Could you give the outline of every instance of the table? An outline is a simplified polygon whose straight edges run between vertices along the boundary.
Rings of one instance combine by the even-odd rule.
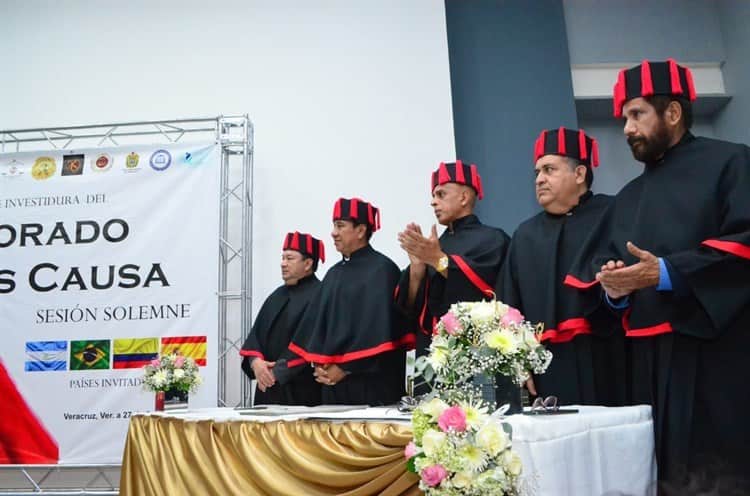
[[[277,416],[250,416],[227,408],[195,410],[181,414],[141,414],[132,416],[123,457],[120,494],[126,496],[194,494],[217,495],[300,495],[321,496],[337,494],[349,496],[419,494],[417,476],[405,471],[403,448],[412,439],[408,418],[389,408],[372,408],[342,412],[319,412],[289,411]],[[643,405],[623,408],[581,407],[578,414],[539,416],[517,415],[506,418],[513,427],[513,445],[524,463],[523,487],[537,496],[624,494],[647,495],[655,483],[656,473],[650,407]]]

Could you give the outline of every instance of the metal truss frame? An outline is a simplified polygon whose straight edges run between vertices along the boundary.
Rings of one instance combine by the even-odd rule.
[[[0,473],[12,471],[21,474],[27,486],[22,488],[12,489],[0,489],[0,495],[16,495],[39,494],[50,496],[68,496],[75,495],[98,496],[115,496],[119,494],[118,484],[111,479],[106,472],[119,471],[120,465],[93,464],[91,465],[0,465]],[[81,469],[94,472],[82,487],[46,488],[46,484],[53,474],[65,472],[70,472]]]
[[[252,315],[252,248],[254,126],[247,115],[222,116],[215,117],[133,122],[11,130],[0,130],[0,154],[52,149],[60,150],[143,144],[165,144],[214,139],[221,147],[221,173],[219,199],[219,252],[218,301],[219,305],[218,332],[218,375],[217,406],[245,405],[250,394],[250,385],[238,367],[229,359],[237,356],[242,343],[250,331]],[[117,485],[111,483],[103,471],[116,468],[120,465],[0,465],[0,474],[5,471],[19,471],[29,483],[29,492],[4,492],[0,480],[0,494],[91,495],[117,494]],[[45,489],[43,484],[53,473],[64,471],[68,468],[96,470],[95,476],[81,489],[77,491]],[[103,478],[109,485],[105,491],[91,488]],[[38,478],[32,477],[30,470],[47,470]],[[236,384],[227,384],[233,379]]]

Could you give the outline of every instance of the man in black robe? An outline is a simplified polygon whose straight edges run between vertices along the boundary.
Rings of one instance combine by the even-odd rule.
[[[253,327],[240,352],[243,357],[242,368],[249,378],[257,380],[254,404],[271,404],[315,406],[321,404],[321,387],[316,381],[305,360],[289,352],[287,348],[300,327],[300,322],[310,302],[319,290],[320,282],[315,275],[319,261],[325,262],[324,243],[309,234],[295,232],[287,234],[283,246],[281,267],[284,284],[276,289],[265,301],[256,318]]]
[[[477,200],[483,199],[482,181],[476,165],[458,160],[454,163],[441,163],[431,176],[431,204],[438,222],[447,227],[438,239],[436,225],[432,225],[430,236],[424,236],[419,225],[411,222],[398,236],[401,247],[408,253],[410,265],[402,272],[396,295],[399,305],[410,317],[410,324],[416,337],[416,353],[418,357],[428,355],[434,327],[438,319],[447,312],[452,304],[462,301],[488,300],[495,297],[493,284],[501,268],[510,240],[503,230],[482,224],[474,212]],[[510,383],[499,376],[498,381],[504,397],[513,389]],[[413,394],[429,393],[429,387],[423,383],[414,388]],[[511,394],[509,400],[516,409],[520,408],[519,399]]]
[[[315,365],[316,380],[323,385],[323,404],[386,405],[395,403],[404,395],[405,367],[405,349],[413,346],[413,336],[406,332],[402,317],[395,305],[393,297],[399,275],[399,269],[389,258],[373,249],[369,242],[372,234],[380,228],[380,214],[378,209],[369,203],[357,198],[337,200],[334,207],[332,236],[336,249],[342,254],[342,260],[330,269],[323,280],[320,292],[304,316],[301,326],[302,332],[295,337],[289,347],[291,351]]]
[[[542,131],[534,146],[535,188],[537,200],[544,211],[523,222],[514,233],[501,276],[498,280],[497,293],[503,302],[519,309],[528,321],[545,325],[540,339],[553,354],[553,360],[545,373],[529,379],[527,386],[531,395],[556,396],[560,404],[597,404],[613,406],[625,404],[625,366],[624,335],[607,312],[596,312],[600,299],[599,294],[581,293],[564,286],[563,281],[581,246],[611,203],[610,195],[592,194],[593,168],[598,166],[598,143],[581,130],[559,129]]]
[[[451,305],[460,301],[480,301],[494,298],[494,284],[502,265],[509,242],[507,234],[501,229],[484,225],[473,212],[477,200],[483,197],[482,183],[475,164],[468,165],[459,160],[454,163],[441,163],[431,176],[432,198],[431,204],[438,222],[446,228],[439,238],[434,224],[429,236],[424,236],[419,225],[411,222],[398,236],[401,246],[409,256],[410,264],[401,274],[397,294],[398,303],[412,318],[415,327],[417,356],[426,355],[431,342],[434,325],[440,317],[448,311]]]
[[[572,270],[571,280],[576,285],[600,281],[610,305],[623,311],[623,326],[633,348],[633,376],[636,398],[651,404],[653,410],[659,477],[670,484],[699,479],[719,484],[712,492],[723,495],[723,484],[738,484],[737,477],[747,476],[747,447],[750,443],[750,424],[746,419],[750,406],[750,397],[746,391],[750,344],[750,149],[744,145],[693,136],[690,132],[695,91],[690,70],[671,61],[647,62],[619,73],[614,93],[615,116],[624,119],[624,132],[635,159],[646,164],[643,173],[624,187],[616,197],[610,217],[594,235],[607,243],[590,250]]]

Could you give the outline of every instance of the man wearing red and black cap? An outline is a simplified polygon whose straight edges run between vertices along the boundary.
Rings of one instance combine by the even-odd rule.
[[[534,150],[535,192],[543,211],[520,224],[513,236],[502,274],[497,283],[497,293],[503,302],[519,309],[530,322],[545,324],[541,339],[553,354],[553,360],[545,373],[534,377],[526,383],[531,395],[556,396],[560,404],[621,405],[626,403],[625,372],[625,356],[622,330],[614,326],[609,312],[599,312],[600,295],[575,291],[563,286],[563,281],[580,248],[611,203],[612,197],[591,192],[593,169],[599,165],[598,143],[582,130],[561,128],[542,131],[535,143]]]
[[[606,292],[610,305],[621,310],[623,326],[632,348],[634,401],[652,404],[660,480],[679,481],[687,474],[701,473],[721,477],[746,475],[750,427],[746,417],[750,407],[750,395],[746,394],[750,341],[750,150],[747,146],[691,135],[692,102],[696,97],[691,71],[672,60],[661,62],[648,62],[620,72],[614,90],[614,114],[623,120],[625,135],[635,159],[645,164],[644,171],[616,196],[611,217],[595,235],[604,242],[590,250],[573,269],[569,282],[581,288],[598,281]]]
[[[417,356],[425,355],[431,341],[434,324],[455,303],[461,301],[475,301],[494,298],[494,284],[505,256],[510,238],[501,229],[483,225],[473,212],[477,200],[483,197],[482,183],[476,165],[458,160],[454,163],[441,163],[431,176],[432,206],[438,222],[447,227],[439,238],[434,224],[429,236],[424,236],[420,226],[410,223],[398,236],[401,247],[409,254],[410,264],[404,271],[399,284],[397,297],[400,305],[408,310],[417,321],[416,340]]]
[[[287,348],[300,327],[300,322],[311,301],[319,290],[320,282],[315,275],[319,261],[325,262],[324,243],[309,234],[294,232],[286,235],[283,245],[281,265],[283,284],[266,299],[240,352],[243,357],[242,368],[249,378],[257,380],[254,404],[317,405],[321,403],[321,389],[309,369],[305,360],[289,352]]]
[[[380,228],[380,211],[374,205],[357,198],[341,198],[334,204],[332,237],[336,248],[343,258],[328,271],[321,285],[321,290],[303,319],[301,330],[289,346],[290,350],[315,365],[314,373],[317,381],[323,385],[322,398],[324,404],[355,404],[384,405],[396,403],[404,394],[405,368],[405,349],[413,346],[413,336],[406,333],[402,317],[395,305],[393,296],[399,275],[398,267],[387,257],[373,249],[369,242],[372,234]]]

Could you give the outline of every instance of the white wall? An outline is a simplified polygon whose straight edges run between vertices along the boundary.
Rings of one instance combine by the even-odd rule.
[[[430,223],[428,176],[439,161],[455,157],[444,5],[442,0],[250,1],[126,1],[114,2],[3,0],[0,11],[0,129],[211,116],[248,113],[256,127],[254,249],[254,313],[267,294],[280,283],[278,263],[283,235],[293,229],[307,230],[326,240],[331,260],[323,270],[337,260],[329,237],[332,202],[340,196],[357,195],[374,202],[382,210],[383,230],[374,236],[373,245],[402,265],[407,262],[396,241],[396,234],[409,220]]]

